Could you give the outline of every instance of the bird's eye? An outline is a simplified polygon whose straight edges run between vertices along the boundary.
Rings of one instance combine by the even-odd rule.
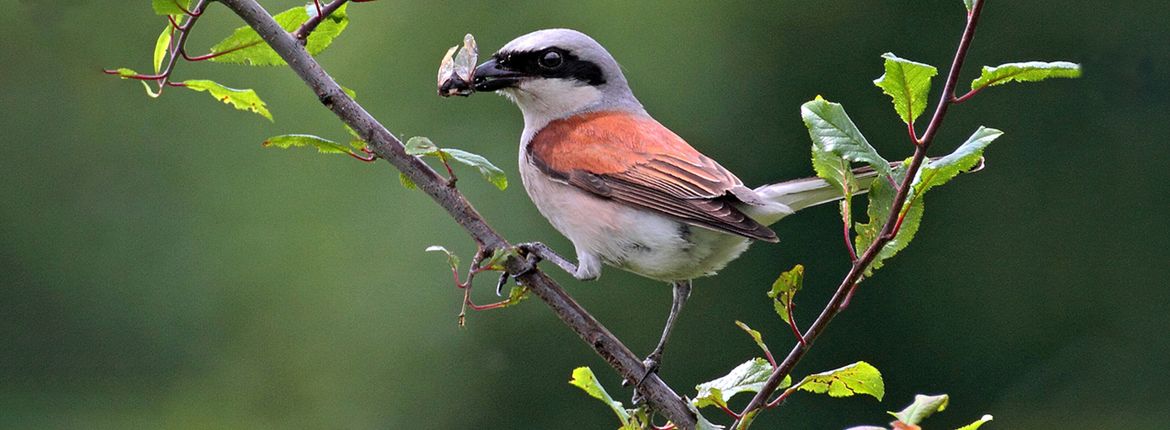
[[[548,51],[541,56],[538,62],[541,67],[548,69],[555,69],[563,64],[563,60],[562,56],[559,52],[553,51]]]

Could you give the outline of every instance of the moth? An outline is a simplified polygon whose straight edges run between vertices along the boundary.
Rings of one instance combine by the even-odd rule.
[[[462,50],[459,45],[451,47],[441,61],[437,78],[439,95],[445,97],[456,95],[465,97],[474,93],[473,82],[475,69],[478,57],[478,48],[474,38],[470,33],[464,36]]]

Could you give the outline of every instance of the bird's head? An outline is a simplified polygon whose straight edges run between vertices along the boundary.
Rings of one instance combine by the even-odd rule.
[[[567,29],[550,29],[533,32],[519,37],[504,46],[487,61],[475,68],[474,87],[476,91],[492,91],[501,93],[516,103],[524,114],[526,125],[540,127],[550,121],[567,117],[580,112],[617,109],[642,112],[642,108],[631,92],[619,65],[609,53],[592,38],[578,31]]]

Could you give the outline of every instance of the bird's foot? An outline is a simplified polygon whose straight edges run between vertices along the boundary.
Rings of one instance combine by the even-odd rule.
[[[503,287],[506,285],[510,278],[518,278],[536,270],[538,264],[541,260],[540,256],[534,253],[526,251],[522,248],[525,244],[516,245],[517,250],[526,261],[525,268],[513,275],[505,271],[502,272],[498,280],[496,287],[496,296],[503,296]]]

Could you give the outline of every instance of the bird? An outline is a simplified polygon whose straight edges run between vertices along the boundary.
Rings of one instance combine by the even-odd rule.
[[[842,193],[821,178],[807,178],[748,188],[738,177],[653,118],[635,96],[617,61],[601,44],[582,32],[564,28],[534,31],[508,42],[474,70],[471,86],[475,92],[495,92],[511,100],[521,111],[524,124],[519,150],[519,170],[524,188],[539,212],[572,243],[576,256],[575,264],[538,241],[519,245],[523,253],[556,265],[580,281],[598,279],[604,264],[672,285],[672,306],[659,341],[643,363],[648,374],[658,371],[665,348],[678,317],[691,292],[693,279],[713,275],[742,254],[753,241],[778,242],[777,235],[768,226],[799,210],[843,198]],[[858,169],[858,194],[866,191],[875,171]]]

